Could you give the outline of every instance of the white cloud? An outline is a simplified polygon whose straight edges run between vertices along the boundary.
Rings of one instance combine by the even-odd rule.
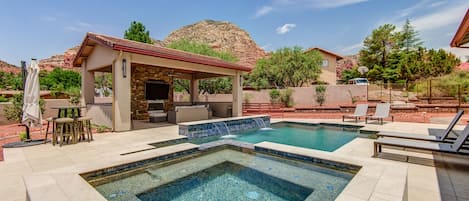
[[[438,7],[448,2],[446,1],[436,1],[438,2],[434,2],[429,5],[428,6],[428,7],[433,8],[434,7]]]
[[[91,27],[92,25],[88,23],[79,21],[77,24],[82,27]]]
[[[265,50],[266,51],[270,50],[270,49],[272,46],[273,45],[269,43],[267,44],[266,44],[262,46],[261,45],[261,49]]]
[[[52,16],[44,16],[40,18],[42,21],[52,22],[57,20],[57,18]]]
[[[446,47],[442,47],[442,49],[443,49],[454,54],[455,55],[463,62],[467,62],[468,61],[467,58],[469,55],[469,49],[465,48],[452,48],[448,46]]]
[[[300,0],[296,2],[303,3],[305,4],[303,5],[309,5],[310,7],[319,8],[333,8],[345,6],[355,4],[365,2],[369,0]]]
[[[76,32],[86,32],[90,31],[90,30],[93,26],[94,25],[85,22],[79,21],[78,22],[72,25],[67,26],[66,25],[65,30]]]
[[[296,24],[284,24],[284,25],[277,28],[276,30],[277,34],[285,34],[290,31],[292,31],[290,30],[296,27]]]
[[[358,49],[362,48],[363,46],[362,42],[361,42],[347,46],[341,48],[340,51],[343,54],[349,54],[356,53]]]
[[[416,4],[410,7],[397,11],[398,14],[400,18],[408,16],[416,11],[421,9],[422,8],[426,7],[430,1],[431,0],[421,0]]]
[[[324,9],[341,7],[368,1],[369,0],[272,0],[271,4],[267,6],[264,6],[257,10],[254,15],[254,19],[265,15],[275,10],[281,10],[304,9]]]
[[[422,31],[435,29],[452,24],[456,24],[460,22],[465,13],[467,8],[469,5],[467,2],[466,6],[458,5],[460,4],[450,7],[422,16],[414,18],[411,22],[415,27],[418,31]]]
[[[254,17],[255,18],[257,18],[265,15],[269,13],[273,10],[273,7],[269,6],[264,6],[259,9],[257,11]]]

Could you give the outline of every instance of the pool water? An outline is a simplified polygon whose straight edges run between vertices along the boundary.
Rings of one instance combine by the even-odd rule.
[[[238,133],[232,133],[232,138],[226,138],[226,136],[214,136],[188,139],[190,140],[186,141],[195,144],[203,144],[205,143],[223,139],[231,139],[251,143],[253,144],[265,141],[307,148],[332,152],[354,139],[358,136],[359,132],[358,128],[348,128],[336,126],[330,126],[318,124],[281,123],[275,123],[270,125],[272,129],[261,129]]]
[[[107,199],[111,201],[119,201],[123,200],[138,201],[163,200],[198,200],[202,201],[219,200],[294,200],[318,200],[325,201],[334,200],[351,180],[354,174],[348,172],[317,166],[313,164],[264,154],[250,154],[230,149],[223,149],[213,152],[209,152],[164,166],[158,165],[151,165],[131,173],[121,172],[118,177],[114,176],[112,180],[98,184],[94,187]]]
[[[173,200],[177,201],[196,200],[217,200],[234,201],[246,199],[251,200],[274,200],[283,201],[283,200],[300,201],[305,200],[314,190],[265,174],[265,173],[230,162],[224,162],[222,163],[159,187],[137,195],[138,198],[143,201],[160,200]],[[208,190],[210,189],[225,189],[223,190]]]

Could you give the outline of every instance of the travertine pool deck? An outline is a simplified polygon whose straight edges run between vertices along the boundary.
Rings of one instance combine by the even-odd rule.
[[[0,162],[0,200],[11,201],[26,200],[26,187],[30,197],[36,200],[103,200],[105,199],[77,174],[80,173],[120,164],[180,151],[197,148],[197,145],[187,143],[125,155],[120,154],[151,148],[148,144],[183,137],[178,135],[178,126],[170,126],[126,132],[100,135],[96,135],[95,141],[88,143],[82,143],[60,147],[49,144],[29,147],[4,150],[5,161]],[[434,155],[427,153],[409,153],[418,158],[432,158],[438,161],[436,167],[426,166],[378,158],[372,158],[373,145],[373,139],[357,138],[333,152],[326,152],[266,142],[256,144],[256,146],[342,162],[346,162],[364,166],[336,200],[469,200],[469,157],[455,157],[451,155]],[[397,131],[426,134],[428,128],[445,128],[445,125],[394,122],[383,125],[368,124],[362,129],[369,130]],[[341,122],[337,120],[312,120],[288,119],[289,121],[314,122]],[[389,150],[391,152],[400,154],[400,150]],[[460,125],[455,129],[463,129]]]

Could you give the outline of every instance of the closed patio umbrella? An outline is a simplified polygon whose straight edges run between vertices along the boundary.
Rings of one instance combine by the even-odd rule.
[[[27,68],[27,75],[24,87],[23,110],[22,123],[29,127],[33,127],[42,126],[42,117],[39,103],[40,97],[39,69],[38,62],[34,59],[32,59],[30,64]],[[30,136],[28,134],[27,139],[30,139]],[[29,132],[26,133],[29,134]]]

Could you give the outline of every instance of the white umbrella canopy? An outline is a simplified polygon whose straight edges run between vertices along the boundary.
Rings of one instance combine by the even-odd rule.
[[[22,123],[29,127],[33,127],[42,126],[41,121],[42,123],[42,117],[39,103],[40,97],[39,68],[37,61],[34,59],[32,59],[30,64],[27,68],[27,75],[24,88],[23,107],[23,112]]]

